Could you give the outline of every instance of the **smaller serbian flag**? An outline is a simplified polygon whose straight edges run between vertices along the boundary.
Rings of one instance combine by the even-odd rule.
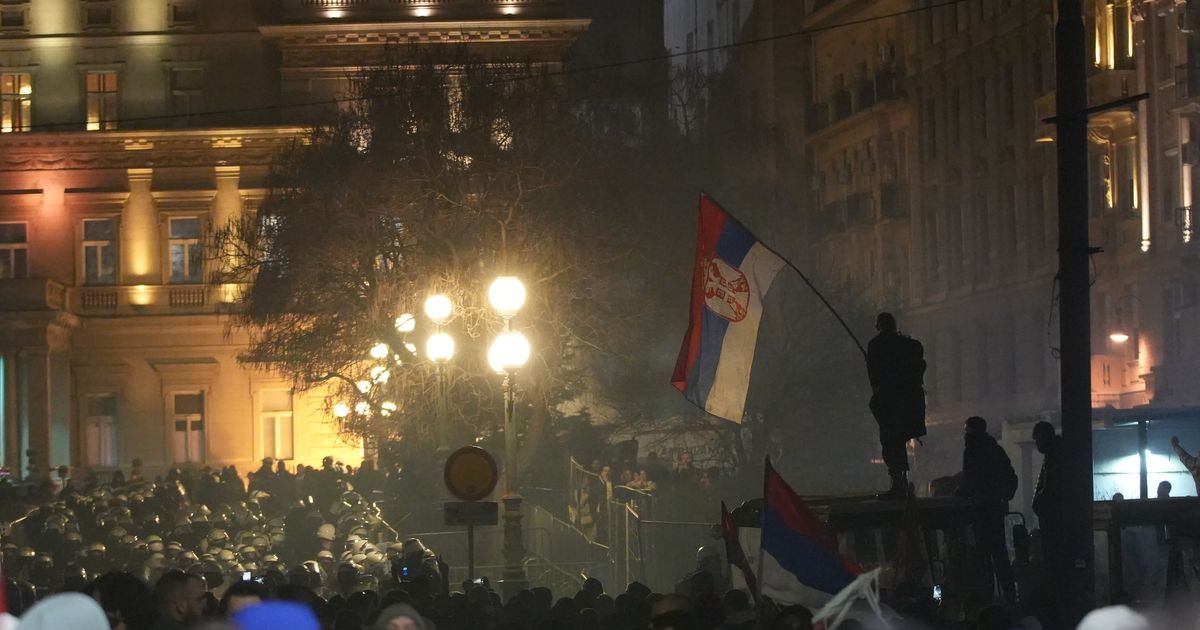
[[[856,564],[842,557],[838,550],[835,538],[771,465],[768,459],[765,465],[765,482],[762,521],[759,579],[760,593],[779,603],[803,605],[817,611],[855,581],[862,571]]]
[[[672,384],[692,403],[712,414],[737,423],[743,422],[751,387],[751,375],[762,340],[782,337],[785,331],[778,303],[781,294],[791,291],[771,291],[780,276],[799,276],[785,260],[761,242],[706,195],[700,197],[700,216],[691,299],[689,324],[672,377]],[[789,271],[779,274],[787,266]]]
[[[758,593],[757,580],[749,561],[742,547],[738,534],[738,528],[722,500],[721,504],[722,516],[722,536],[725,546],[727,563],[740,569],[747,587],[754,598],[757,600]]]

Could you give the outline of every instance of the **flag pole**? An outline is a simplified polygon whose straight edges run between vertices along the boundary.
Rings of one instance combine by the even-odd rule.
[[[778,257],[791,269],[795,272],[832,315],[849,336],[860,352],[865,360],[867,356],[866,349],[856,335],[837,311],[810,279],[791,260],[769,245],[747,228],[743,222],[727,210],[712,197],[703,191],[702,196],[706,197],[727,215],[735,220],[765,248]]]

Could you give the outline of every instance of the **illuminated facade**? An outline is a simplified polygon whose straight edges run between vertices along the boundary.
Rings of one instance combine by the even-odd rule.
[[[312,464],[329,454],[356,464],[362,447],[342,441],[320,395],[297,395],[279,375],[246,369],[235,360],[245,341],[223,313],[238,287],[208,287],[203,243],[209,226],[254,208],[265,195],[265,175],[272,156],[302,133],[305,118],[337,96],[352,70],[382,59],[386,47],[400,43],[465,45],[484,55],[554,64],[587,21],[564,19],[560,4],[533,0],[393,2],[378,0],[283,0],[270,9],[240,0],[41,0],[0,5],[0,403],[0,463],[17,475],[39,474],[63,464],[105,471],[141,460],[151,473],[176,465],[237,465],[243,472],[264,456]]]

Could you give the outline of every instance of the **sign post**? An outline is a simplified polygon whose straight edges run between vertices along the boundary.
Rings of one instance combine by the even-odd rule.
[[[498,503],[494,501],[481,501],[495,489],[498,479],[498,467],[494,459],[486,450],[473,446],[464,446],[447,457],[444,469],[444,482],[450,493],[461,501],[444,503],[444,523],[449,526],[466,526],[468,550],[468,579],[475,579],[474,528],[478,525],[498,525]]]

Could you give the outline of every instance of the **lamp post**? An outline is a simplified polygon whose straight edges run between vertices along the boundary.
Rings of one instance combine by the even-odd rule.
[[[440,457],[449,453],[449,428],[447,392],[446,365],[453,357],[455,350],[455,343],[453,337],[441,329],[453,312],[453,304],[446,295],[431,295],[425,302],[424,307],[425,314],[439,329],[426,341],[426,355],[436,365],[438,398],[437,409],[438,424],[437,429],[438,446],[437,451]]]
[[[488,291],[489,300],[494,310],[504,319],[504,330],[491,344],[487,357],[490,368],[503,376],[504,424],[505,445],[504,468],[505,492],[503,499],[505,509],[503,554],[506,560],[503,575],[503,590],[507,598],[513,596],[527,585],[523,564],[525,552],[522,533],[521,497],[518,489],[517,460],[517,431],[515,419],[515,373],[528,362],[531,351],[529,342],[523,334],[512,330],[511,321],[524,303],[526,295],[524,285],[514,276],[501,276],[493,282]]]

